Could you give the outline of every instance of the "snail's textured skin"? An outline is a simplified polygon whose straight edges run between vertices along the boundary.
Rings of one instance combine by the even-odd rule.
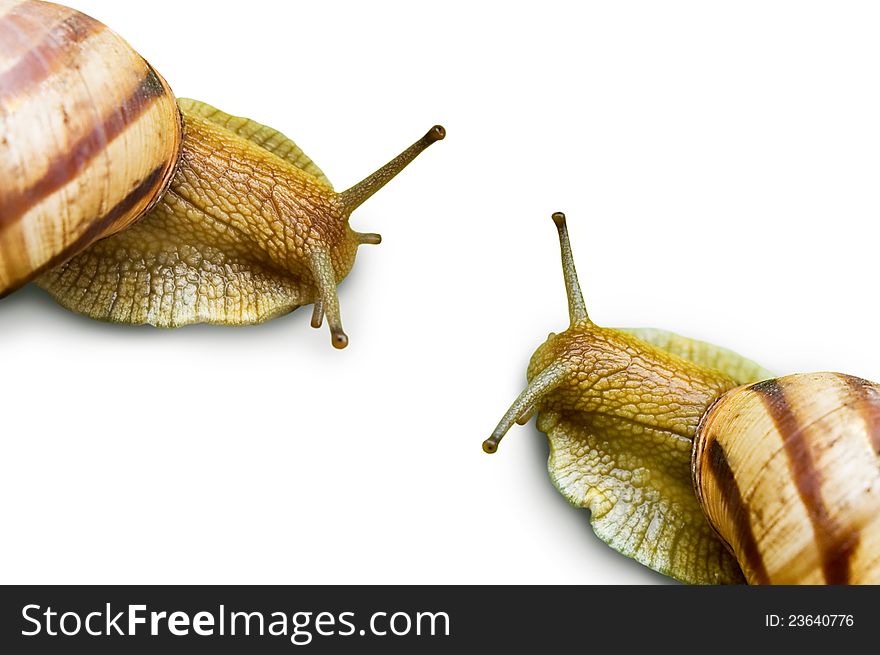
[[[202,102],[180,99],[185,124],[182,152],[171,186],[155,208],[129,229],[102,241],[37,279],[63,306],[100,320],[173,327],[199,322],[235,325],[259,323],[308,303],[315,303],[313,325],[319,326],[325,314],[336,347],[345,347],[349,340],[343,332],[336,286],[351,270],[359,245],[380,243],[379,235],[353,232],[348,223],[350,213],[430,145],[446,135],[438,125],[400,155],[360,183],[337,194],[321,171],[294,143],[276,131],[248,119],[230,116]]]
[[[693,461],[695,486],[706,515],[736,555],[750,584],[880,584],[880,385],[843,374],[817,373],[788,376],[738,388],[722,396],[709,410],[699,430]]]
[[[0,0],[0,296],[7,294],[43,270],[72,256],[98,239],[126,228],[156,200],[169,182],[179,153],[181,137],[179,110],[164,79],[121,38],[98,21],[66,7],[32,0]]]
[[[318,299],[314,271],[330,261],[333,287],[350,272],[361,237],[349,228],[344,207],[321,171],[289,141],[279,136],[268,147],[288,147],[285,159],[251,140],[240,138],[239,132],[262,135],[255,122],[232,123],[229,116],[195,101],[180,99],[184,112],[185,148],[172,185],[155,209],[127,231],[106,239],[37,280],[65,307],[101,320],[175,327],[198,321],[236,325],[260,322]],[[321,265],[311,266],[313,257],[323,257]]]
[[[602,329],[589,319],[580,293],[563,216],[553,215],[559,230],[569,302],[570,328],[559,334],[554,334],[533,354],[527,371],[528,385],[483,446],[490,453],[512,424],[538,411],[537,427],[547,434],[550,445],[549,472],[554,484],[573,505],[589,509],[596,534],[619,551],[656,570],[686,582],[712,584],[744,582],[739,566],[706,520],[693,491],[690,468],[693,439],[702,416],[714,400],[729,389],[770,375],[766,370],[728,350],[657,329]]]
[[[380,243],[380,235],[355,233],[347,223],[352,212],[430,145],[446,135],[439,125],[392,161],[345,192],[336,193],[324,174],[294,143],[275,130],[193,100],[176,101],[164,80],[120,38],[100,23],[76,11],[36,0],[0,0],[0,293],[0,297],[34,278],[66,307],[99,320],[170,327],[202,322],[235,325],[257,323],[313,302],[313,325],[318,328],[326,316],[334,347],[346,347],[336,287],[351,270],[359,245]]]
[[[721,370],[707,368],[676,356],[626,334],[580,321],[544,344],[532,358],[527,375],[530,381],[550,366],[562,366],[565,373],[559,384],[542,399],[536,427],[547,434],[550,444],[549,472],[555,485],[572,504],[591,510],[591,521],[598,536],[617,549],[656,570],[688,582],[717,584],[743,581],[739,568],[705,519],[693,492],[689,467],[693,437],[703,413],[716,397],[739,383]]]

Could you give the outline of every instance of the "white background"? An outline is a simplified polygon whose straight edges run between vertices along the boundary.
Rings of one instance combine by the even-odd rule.
[[[527,360],[549,331],[566,327],[566,305],[551,211],[565,210],[591,316],[600,324],[662,327],[731,347],[780,372],[838,370],[880,380],[876,262],[880,220],[880,8],[870,2],[491,2],[120,2],[77,0],[77,6],[120,32],[163,73],[176,91],[279,128],[298,142],[341,190],[357,181],[440,121],[449,135],[355,214],[354,228],[383,233],[383,245],[364,248],[339,294],[350,348],[334,351],[327,330],[310,330],[308,308],[255,328],[194,326],[174,331],[100,324],[67,312],[31,286],[0,302],[0,498],[0,581],[7,583],[655,583],[666,579],[618,555],[591,535],[587,512],[569,507],[546,476],[546,440],[532,425],[514,428],[494,457],[479,447],[523,385]]]

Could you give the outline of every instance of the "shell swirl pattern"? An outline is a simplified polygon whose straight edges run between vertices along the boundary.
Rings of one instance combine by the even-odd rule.
[[[145,212],[160,196],[172,177],[180,150],[181,122],[178,106],[165,80],[119,36],[98,21],[67,7],[29,0],[0,0],[0,221],[0,296],[5,295],[54,265],[76,254],[98,239],[123,229]]]
[[[788,376],[734,389],[713,405],[703,419],[694,453],[694,486],[711,524],[735,553],[749,582],[765,584],[880,584],[880,386],[853,376],[833,373],[816,373]]]

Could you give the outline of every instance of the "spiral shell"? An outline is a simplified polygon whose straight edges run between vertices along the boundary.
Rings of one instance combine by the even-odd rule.
[[[43,271],[69,258],[97,240],[127,227],[157,201],[171,180],[179,154],[182,133],[180,113],[171,90],[161,76],[119,36],[98,21],[69,8],[33,0],[0,0],[0,296],[8,293]]]
[[[696,440],[693,461],[694,482],[702,507],[710,522],[736,556],[750,584],[880,584],[880,386],[855,377],[831,373],[788,376],[734,389],[720,398],[704,416]]]

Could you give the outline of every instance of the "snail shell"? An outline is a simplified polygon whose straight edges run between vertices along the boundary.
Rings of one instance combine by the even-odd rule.
[[[181,146],[181,117],[175,99],[165,80],[119,36],[100,22],[70,8],[33,0],[0,0],[0,221],[0,296],[7,294],[45,270],[85,249],[96,240],[124,229],[151,207],[171,181]]]
[[[750,584],[880,584],[880,386],[851,376],[827,373],[788,376],[734,389],[720,398],[705,414],[696,438],[693,459],[694,484],[703,510],[714,528],[735,555]]]

